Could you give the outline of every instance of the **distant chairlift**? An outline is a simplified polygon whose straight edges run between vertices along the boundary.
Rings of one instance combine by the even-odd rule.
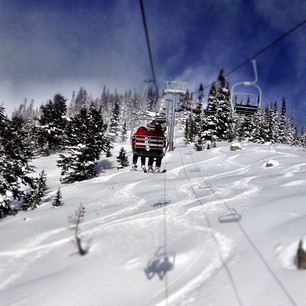
[[[237,114],[246,115],[253,115],[260,109],[261,103],[261,90],[259,86],[257,84],[258,79],[256,65],[256,61],[252,60],[255,77],[255,81],[250,81],[238,82],[233,85],[231,91],[231,101],[232,111]],[[238,87],[239,86],[251,86],[255,88],[258,93],[258,94],[244,92],[240,92],[236,91],[236,87]],[[251,96],[252,97],[255,97],[256,103],[255,105],[250,103],[243,104],[236,101],[237,96],[244,97],[248,97],[249,100]]]

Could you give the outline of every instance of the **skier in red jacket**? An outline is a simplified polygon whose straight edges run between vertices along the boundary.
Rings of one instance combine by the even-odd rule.
[[[141,159],[141,166],[143,170],[146,170],[145,161],[146,156],[142,155],[146,152],[144,140],[148,135],[148,131],[146,127],[142,126],[137,129],[137,130],[134,134],[132,140],[133,155],[133,159],[132,164],[133,162],[132,168],[133,170],[137,170],[137,163],[139,155],[140,153]]]
[[[158,172],[160,171],[161,163],[164,153],[163,151],[166,145],[164,130],[160,124],[157,124],[155,120],[148,123],[147,128],[143,127],[139,127],[132,137],[133,161],[132,169],[137,170],[137,161],[139,156],[141,157],[141,161],[142,169],[146,172],[145,162],[145,158],[148,157],[149,159],[148,166],[148,170],[152,172]],[[155,171],[153,171],[153,163],[156,159],[156,167]]]

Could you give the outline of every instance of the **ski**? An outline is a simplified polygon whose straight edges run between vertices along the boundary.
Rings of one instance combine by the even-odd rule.
[[[166,173],[166,169],[164,169],[161,171],[156,172],[158,171],[147,171],[148,173],[157,174]]]
[[[158,172],[153,170],[149,170],[145,168],[143,169],[132,168],[132,169],[129,170],[131,171],[135,171],[135,172],[139,171],[143,171],[145,173],[151,173],[155,174],[160,173],[166,173],[166,169],[161,170],[163,171],[158,171]]]

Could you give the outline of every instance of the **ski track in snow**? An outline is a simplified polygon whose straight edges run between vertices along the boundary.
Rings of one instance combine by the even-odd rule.
[[[107,205],[95,209],[96,217],[82,223],[82,235],[91,235],[102,231],[113,233],[117,230],[118,234],[117,238],[120,243],[120,231],[124,232],[125,228],[129,228],[134,234],[133,240],[146,234],[140,231],[150,226],[153,233],[155,228],[162,234],[161,224],[166,220],[175,229],[179,223],[180,236],[195,234],[196,238],[191,245],[191,251],[187,253],[177,253],[176,262],[180,269],[169,272],[167,276],[169,295],[167,299],[167,305],[186,305],[200,298],[201,294],[201,289],[219,273],[231,273],[232,265],[232,260],[236,255],[237,246],[235,241],[226,235],[226,226],[218,223],[216,216],[227,212],[227,206],[239,208],[241,201],[253,198],[265,187],[258,185],[256,178],[260,177],[258,166],[263,166],[270,159],[280,160],[284,157],[295,158],[294,154],[282,152],[278,154],[273,150],[263,148],[260,153],[266,153],[265,157],[259,157],[254,165],[246,165],[238,160],[243,158],[243,151],[226,158],[226,153],[221,153],[224,148],[216,148],[220,155],[201,161],[193,162],[193,154],[186,154],[186,148],[182,146],[176,149],[181,150],[182,164],[174,167],[166,173],[168,190],[167,195],[172,201],[165,207],[154,207],[154,203],[149,203],[145,196],[148,190],[142,194],[139,190],[141,185],[149,184],[153,192],[162,191],[164,174],[158,175],[151,175],[134,172],[135,181],[131,183],[125,177],[130,175],[129,170],[103,174],[93,180],[92,183],[105,184],[104,189],[119,183],[124,187],[113,192],[111,203],[122,202],[116,211],[111,211],[100,217]],[[48,231],[27,240],[19,249],[4,252],[0,252],[1,263],[0,270],[0,290],[10,287],[25,273],[36,260],[46,255],[53,250],[72,240],[65,227]],[[303,175],[306,169],[306,162],[290,166],[279,178],[297,178],[289,182],[279,184],[283,187],[299,186],[306,182],[298,175]],[[292,262],[298,241],[288,246],[279,246],[275,251],[278,263],[289,270],[294,270],[295,266]],[[165,305],[164,296],[164,287],[150,295],[149,300],[160,306]],[[124,264],[126,269],[139,269],[142,265],[145,258],[133,257]],[[107,252],[111,258],[119,257],[127,242],[122,241],[122,248],[111,249]],[[239,226],[230,226],[232,236],[246,240]],[[88,183],[80,183],[60,188],[64,192],[71,192],[76,188],[81,188]],[[172,233],[173,241],[169,244],[169,249],[176,250],[179,245],[179,237]],[[140,245],[131,250],[131,256],[138,251],[150,251],[150,246]],[[271,278],[270,274],[257,257],[258,267],[267,278]],[[239,305],[239,297],[235,296],[231,281],[225,286],[233,291],[233,301]],[[227,179],[232,182],[231,176],[240,177],[239,181],[226,185]],[[86,203],[87,208],[95,207],[96,203]],[[171,161],[171,154],[167,154],[167,162]],[[156,199],[162,198],[163,193],[159,192]],[[280,289],[275,284],[274,291],[278,293]],[[247,225],[243,223],[244,231],[248,231]],[[276,168],[282,169],[281,160]],[[67,231],[67,238],[63,238],[63,233]],[[247,154],[258,154],[256,150]],[[259,256],[253,251],[254,258]],[[196,167],[199,171],[192,172]],[[246,264],[246,259],[240,260]],[[253,247],[248,245],[249,250]]]
[[[33,238],[28,239],[28,242],[24,243],[19,249],[14,251],[0,252],[0,258],[2,257],[6,258],[6,264],[0,266],[0,290],[6,288],[22,275],[26,271],[30,265],[43,256],[49,253],[52,249],[64,244],[71,240],[71,237],[64,239],[57,240],[46,244],[41,245],[42,242],[46,240],[52,236],[63,232],[67,230],[67,228],[63,228],[61,229],[57,229],[40,234]]]

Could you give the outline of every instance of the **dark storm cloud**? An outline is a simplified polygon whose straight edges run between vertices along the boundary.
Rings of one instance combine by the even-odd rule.
[[[73,90],[78,90],[82,85],[95,96],[100,96],[103,85],[120,90],[138,88],[143,85],[143,80],[152,78],[139,3],[131,0],[110,1],[102,0],[49,1],[27,0],[0,0],[0,60],[1,64],[0,81],[1,102],[8,108],[13,105],[18,106],[26,96],[29,99],[33,98],[39,103],[53,97],[58,91],[70,98]],[[174,79],[186,82],[189,90],[196,90],[201,82],[207,87],[216,79],[221,68],[228,72],[239,65],[300,22],[305,19],[306,2],[299,0],[267,0],[219,0],[203,1],[145,0],[144,3],[151,44],[154,65],[159,87],[163,88],[165,80]],[[303,88],[306,81],[305,72],[306,64],[305,51],[306,38],[305,25],[256,58],[259,78],[258,84],[262,87],[264,103],[270,104],[287,96],[289,113],[295,117],[302,112],[306,112],[306,95]],[[247,64],[227,77],[231,85],[238,81],[253,80],[252,64]]]

